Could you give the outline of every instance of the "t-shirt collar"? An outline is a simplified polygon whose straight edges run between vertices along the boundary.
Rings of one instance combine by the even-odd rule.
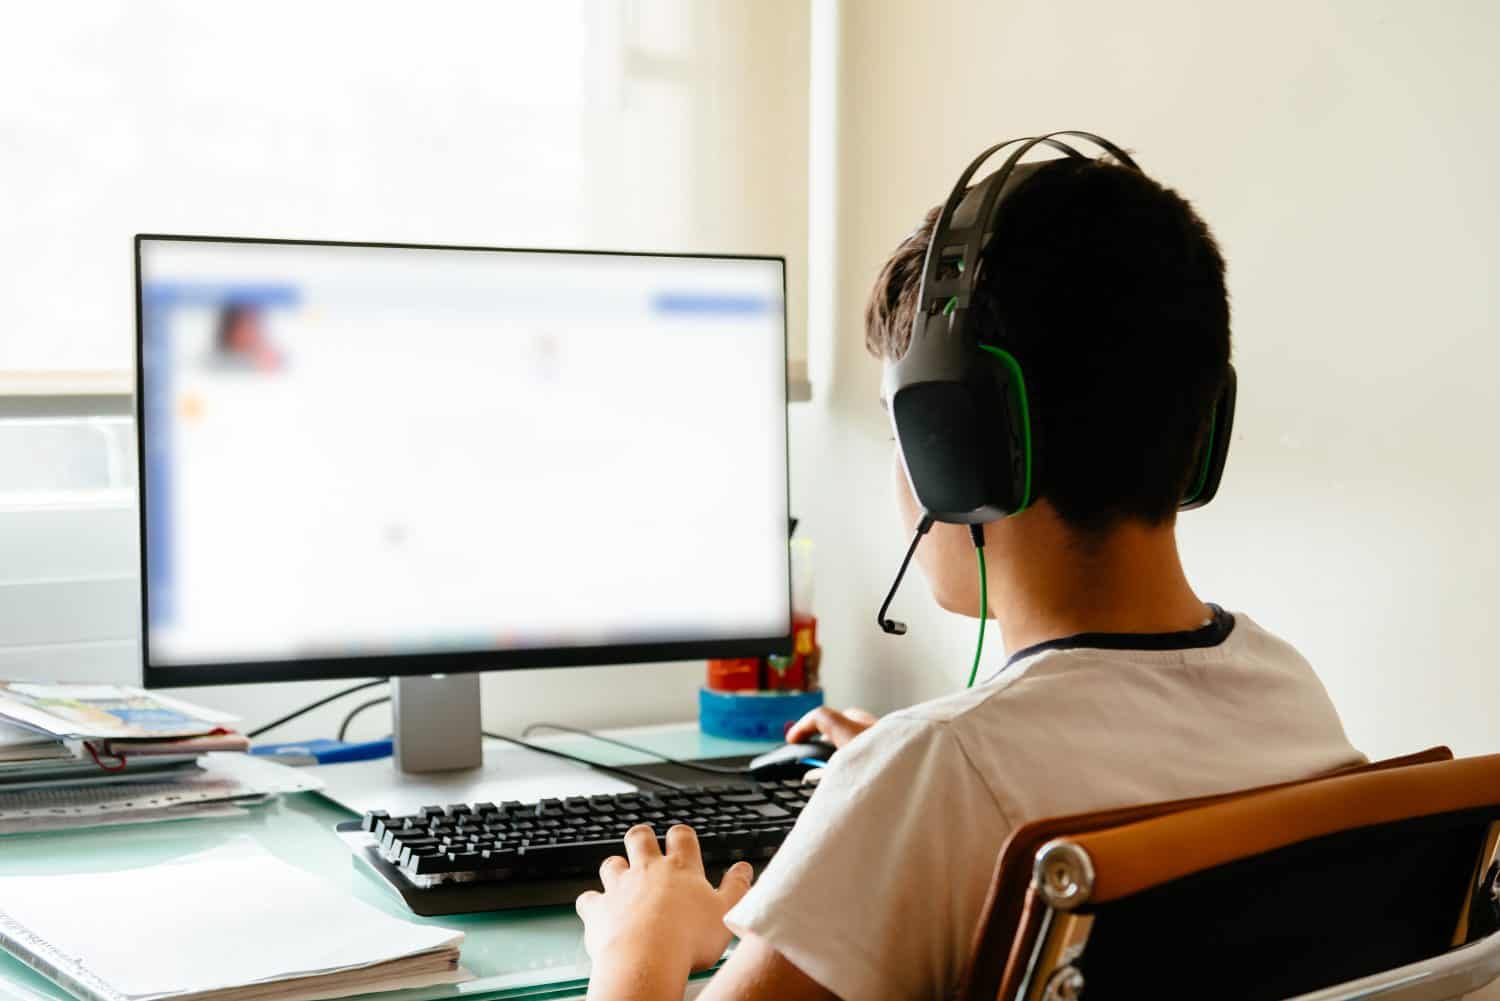
[[[1208,622],[1195,629],[1163,633],[1129,633],[1087,632],[1040,642],[1017,651],[1008,658],[1000,674],[1019,662],[1042,652],[1083,648],[1098,649],[1158,651],[1205,648],[1217,646],[1227,639],[1235,625],[1234,617],[1216,604],[1208,603],[1212,615]]]

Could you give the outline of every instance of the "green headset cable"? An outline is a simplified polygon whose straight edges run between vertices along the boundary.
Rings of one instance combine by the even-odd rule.
[[[972,688],[975,683],[980,663],[988,614],[987,591],[987,576],[984,549],[983,526],[970,525],[970,534],[975,546],[979,573],[980,595],[979,617],[980,625],[974,660],[966,688]]]

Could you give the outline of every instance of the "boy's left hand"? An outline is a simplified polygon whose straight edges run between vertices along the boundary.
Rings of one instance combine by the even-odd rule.
[[[666,834],[666,855],[662,853],[651,826],[636,825],[623,836],[628,859],[617,856],[605,860],[599,871],[605,892],[589,891],[579,897],[575,906],[585,925],[585,946],[596,966],[615,959],[628,963],[637,957],[649,956],[687,971],[705,969],[717,962],[733,936],[722,922],[726,912],[748,892],[754,871],[749,863],[741,860],[726,872],[717,890],[707,881],[696,835],[689,826],[675,825]]]

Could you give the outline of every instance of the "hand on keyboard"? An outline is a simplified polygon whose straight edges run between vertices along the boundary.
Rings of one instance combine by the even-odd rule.
[[[615,957],[626,958],[640,948],[672,965],[699,970],[709,968],[721,957],[732,936],[722,921],[726,913],[747,893],[754,875],[750,862],[738,861],[726,871],[717,890],[707,881],[697,835],[687,826],[675,826],[666,831],[664,855],[653,828],[643,825],[629,829],[623,840],[629,861],[617,855],[606,859],[599,870],[604,892],[590,890],[577,898],[576,908],[585,925],[585,946],[597,967]]]

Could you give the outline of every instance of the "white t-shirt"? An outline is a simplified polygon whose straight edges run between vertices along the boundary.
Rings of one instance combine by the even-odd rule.
[[[975,688],[891,714],[835,755],[794,830],[750,892],[725,918],[733,932],[760,936],[802,971],[846,1001],[947,998],[956,990],[1000,848],[1011,831],[1034,819],[1203,795],[1306,777],[1365,760],[1350,744],[1320,680],[1297,650],[1246,618],[1216,609],[1213,621],[1197,631],[1145,636],[1093,633],[1019,651],[997,675]]]

